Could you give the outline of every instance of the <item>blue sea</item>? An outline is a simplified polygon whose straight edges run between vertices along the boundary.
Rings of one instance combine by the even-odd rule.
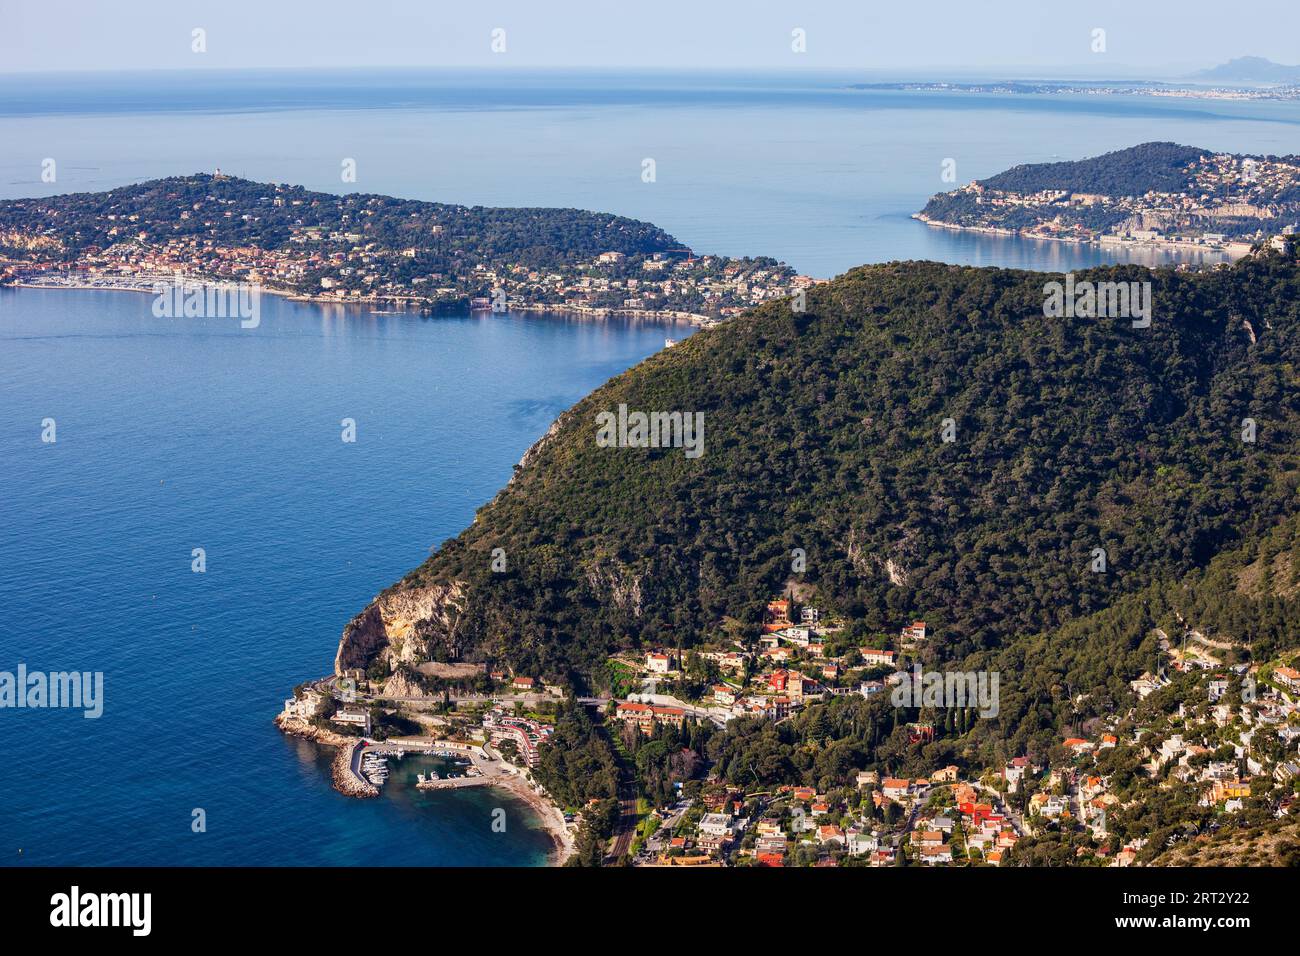
[[[103,189],[154,177],[213,170],[333,192],[357,191],[473,205],[581,207],[653,221],[698,252],[773,256],[808,274],[827,278],[865,262],[926,259],[981,265],[1066,269],[1110,261],[1110,254],[1088,247],[967,235],[924,226],[910,218],[932,194],[1024,163],[1082,158],[1152,140],[1168,140],[1225,151],[1280,154],[1300,153],[1300,102],[1257,102],[1084,95],[1007,95],[849,89],[861,75],[791,72],[782,74],[566,73],[487,70],[473,72],[388,70],[343,72],[251,71],[0,77],[0,198]],[[41,161],[55,159],[57,182],[43,183]],[[342,182],[343,160],[355,160],[357,182]],[[956,183],[940,178],[944,159],[955,160]],[[643,160],[655,160],[655,182],[642,181]]]
[[[340,629],[369,599],[466,526],[558,413],[604,381],[692,330],[671,324],[531,315],[421,317],[263,297],[261,326],[242,330],[235,320],[155,319],[148,296],[124,292],[0,290],[0,669],[103,671],[104,716],[88,721],[77,711],[0,709],[0,864],[541,865],[551,844],[527,808],[486,789],[422,794],[397,778],[377,801],[348,800],[330,789],[327,758],[313,745],[281,737],[270,721],[294,683],[329,672]],[[581,206],[654,221],[699,252],[773,256],[820,277],[866,262],[913,258],[1066,270],[1107,260],[1101,250],[931,230],[909,218],[942,183],[941,162],[955,158],[960,183],[1024,162],[1080,157],[1159,138],[1245,153],[1300,153],[1298,104],[849,91],[853,76],[815,76],[385,73],[281,73],[0,77],[0,198],[103,189],[158,176],[213,170],[339,192],[355,190],[466,204]],[[492,832],[491,809],[508,807],[507,833]],[[357,420],[357,443],[340,441],[341,419]],[[207,573],[191,573],[192,549],[206,550]],[[358,182],[341,182],[340,163],[356,159]],[[41,442],[43,420],[55,419],[57,442]],[[642,182],[642,159],[655,158],[656,181]],[[40,180],[44,158],[56,160],[55,182]],[[206,812],[206,833],[191,832],[194,810]]]
[[[0,290],[0,487],[4,488],[0,542],[0,670],[102,671],[104,714],[96,720],[70,710],[0,710],[0,862],[36,864],[530,864],[544,862],[551,843],[527,807],[486,788],[423,794],[393,779],[377,801],[347,799],[331,789],[328,761],[313,744],[284,738],[270,722],[295,683],[328,673],[342,626],[375,594],[464,527],[559,412],[611,376],[693,330],[688,326],[506,314],[423,318],[352,307],[318,307],[263,295],[260,326],[243,330],[237,320],[157,319],[149,296],[124,291]],[[491,831],[491,810],[508,807],[506,833]],[[206,573],[191,572],[193,548],[206,551]],[[206,812],[207,833],[190,832],[194,809]],[[356,421],[356,443],[341,441],[343,418]],[[55,443],[40,441],[46,418],[55,421]]]

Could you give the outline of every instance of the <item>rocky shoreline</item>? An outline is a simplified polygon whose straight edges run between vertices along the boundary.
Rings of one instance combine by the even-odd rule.
[[[332,777],[334,788],[345,795],[361,798],[371,798],[378,797],[380,792],[376,786],[360,779],[352,770],[353,759],[356,751],[364,742],[356,740],[350,746],[338,748],[332,763]]]
[[[274,722],[278,729],[286,735],[306,739],[325,746],[338,747],[345,747],[359,739],[319,728],[307,722],[295,717],[289,717],[282,713],[274,717]]]
[[[352,771],[352,759],[356,748],[362,744],[361,739],[346,736],[316,727],[300,719],[278,714],[274,721],[278,729],[286,735],[308,740],[319,745],[335,748],[331,771],[334,788],[345,795],[361,798],[371,798],[379,796],[379,789],[359,779]]]

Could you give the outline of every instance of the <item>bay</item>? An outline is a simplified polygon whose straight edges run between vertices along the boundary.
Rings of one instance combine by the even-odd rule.
[[[0,582],[0,670],[103,672],[103,716],[87,720],[79,710],[0,709],[0,864],[249,864],[538,865],[552,846],[529,807],[488,788],[421,794],[396,779],[377,800],[352,800],[331,790],[327,758],[313,744],[284,738],[270,722],[294,683],[329,672],[341,627],[378,591],[420,562],[431,547],[460,531],[510,477],[512,466],[563,409],[613,375],[694,329],[684,325],[539,315],[376,315],[359,306],[317,306],[264,295],[258,328],[242,329],[237,320],[155,319],[151,296],[126,292],[0,289]],[[508,808],[506,833],[490,829],[492,809]],[[206,573],[191,572],[192,549],[206,552]],[[356,420],[357,442],[342,442],[344,418]],[[207,832],[191,832],[193,810],[205,811]],[[55,443],[39,440],[47,417],[55,421]]]

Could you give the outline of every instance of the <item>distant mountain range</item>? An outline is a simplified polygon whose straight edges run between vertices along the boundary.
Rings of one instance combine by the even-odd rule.
[[[1235,58],[1217,66],[1191,74],[1189,78],[1199,80],[1269,84],[1285,84],[1300,83],[1300,66],[1280,64],[1261,57],[1247,56]]]

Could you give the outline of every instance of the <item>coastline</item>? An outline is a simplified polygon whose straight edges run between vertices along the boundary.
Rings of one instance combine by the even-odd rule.
[[[573,836],[560,808],[531,786],[518,768],[502,766],[497,775],[470,778],[459,786],[488,786],[501,788],[528,805],[535,813],[553,845],[547,859],[547,866],[561,866],[576,851]],[[331,775],[334,788],[344,795],[361,799],[381,796],[381,789],[357,779],[352,769],[355,750],[363,743],[362,739],[325,731],[301,720],[281,713],[274,718],[275,725],[284,735],[307,740],[335,750],[331,763]]]
[[[928,226],[955,231],[1047,242],[1055,242],[1077,245],[1124,249],[1181,252],[1211,253],[1226,256],[1229,261],[1235,261],[1249,254],[1249,250],[1235,250],[1229,247],[1215,246],[1198,246],[1191,243],[1154,239],[1138,241],[1126,240],[1119,237],[1103,236],[1084,238],[1064,236],[1041,236],[1026,231],[992,226],[968,226],[932,219],[921,212],[911,214],[912,218]]]
[[[548,866],[562,866],[576,850],[573,835],[564,819],[562,810],[532,787],[518,774],[512,774],[508,779],[487,781],[487,785],[500,786],[530,806],[539,818],[543,828],[552,838],[554,846],[548,857]]]
[[[703,328],[719,322],[722,318],[674,310],[654,310],[622,308],[581,307],[562,304],[532,303],[515,303],[509,305],[506,312],[533,312],[594,318],[619,317],[684,322]],[[272,295],[291,301],[323,305],[394,306],[393,313],[419,315],[424,308],[447,311],[460,311],[459,307],[448,304],[428,304],[413,306],[406,300],[380,296],[340,297],[308,294],[258,285],[257,293]],[[154,295],[154,279],[143,283],[131,276],[104,276],[109,283],[117,281],[122,284],[94,284],[90,282],[37,282],[18,280],[1,287],[51,290],[98,291],[116,291]],[[210,285],[232,285],[236,280],[183,276],[179,281]],[[465,305],[465,309],[473,314],[493,311]]]

